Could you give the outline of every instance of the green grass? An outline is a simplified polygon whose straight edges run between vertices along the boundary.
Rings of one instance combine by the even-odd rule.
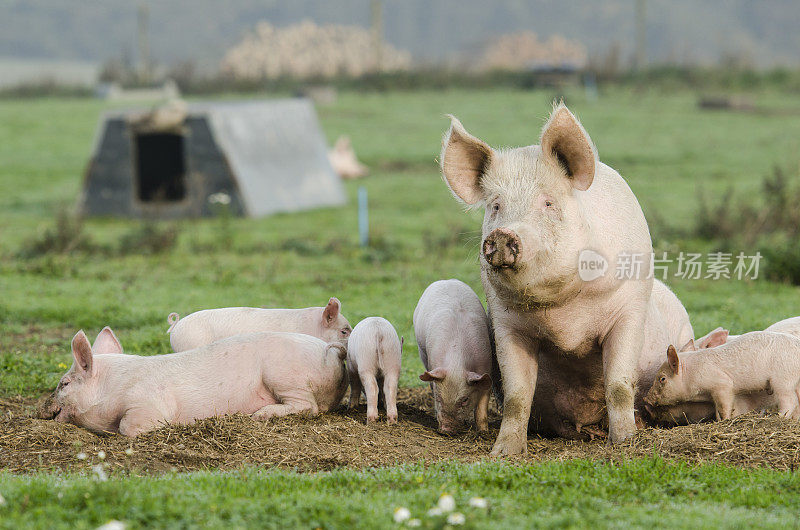
[[[534,466],[504,463],[413,465],[366,471],[343,470],[314,474],[252,469],[223,473],[206,472],[154,477],[130,477],[101,483],[90,477],[60,477],[49,475],[18,477],[0,474],[0,489],[8,501],[0,510],[0,528],[91,528],[113,519],[124,521],[132,527],[223,527],[388,528],[397,527],[392,518],[395,507],[404,506],[428,528],[442,528],[445,517],[426,515],[442,493],[452,494],[466,519],[465,528],[568,527],[783,528],[796,527],[800,500],[800,478],[795,473],[764,470],[746,471],[711,465],[695,467],[656,460],[642,460],[613,464],[590,461],[552,462]],[[489,510],[471,507],[468,502],[474,495],[488,499]]]
[[[169,352],[165,315],[231,305],[298,307],[323,304],[331,295],[339,297],[352,324],[369,315],[385,315],[406,338],[401,386],[417,385],[420,368],[410,318],[421,291],[433,280],[457,276],[480,292],[477,259],[481,212],[464,212],[442,184],[435,163],[448,112],[459,116],[469,131],[496,146],[536,143],[554,94],[545,91],[454,91],[372,94],[343,93],[335,104],[318,110],[329,141],[348,133],[360,157],[374,170],[363,182],[346,184],[351,201],[347,207],[259,219],[181,221],[176,248],[158,255],[103,251],[21,258],[20,252],[54,222],[56,210],[75,201],[103,103],[91,100],[2,100],[0,109],[0,398],[18,395],[34,399],[51,389],[70,360],[68,340],[79,327],[95,334],[103,325],[112,325],[129,353],[150,354]],[[661,523],[682,526],[784,525],[800,503],[795,475],[766,471],[740,471],[711,466],[695,468],[636,461],[617,466],[588,462],[554,463],[538,466],[444,464],[427,469],[413,467],[364,472],[340,471],[307,475],[257,470],[114,480],[101,484],[73,475],[0,476],[0,491],[10,502],[0,510],[0,524],[18,526],[34,522],[95,525],[114,517],[145,525],[233,524],[343,527],[388,525],[392,507],[403,503],[419,513],[444,489],[463,499],[475,494],[491,498],[492,513],[467,517],[475,526],[650,526]],[[693,93],[613,90],[593,103],[570,91],[565,96],[596,143],[602,160],[625,176],[649,216],[683,228],[691,225],[698,184],[719,195],[731,184],[744,192],[756,189],[774,164],[796,168],[800,149],[800,119],[777,111],[757,114],[700,112]],[[799,312],[797,287],[763,281],[672,281],[668,282],[686,305],[698,334],[721,324],[736,332],[757,329]],[[84,233],[98,246],[111,248],[141,228],[137,220],[87,220]],[[369,189],[373,246],[359,248],[354,196],[358,184]],[[800,109],[800,96],[756,94],[757,103],[772,109]],[[658,241],[661,248],[707,251],[700,242],[677,240]]]

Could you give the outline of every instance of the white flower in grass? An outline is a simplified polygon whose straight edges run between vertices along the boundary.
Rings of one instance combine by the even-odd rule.
[[[85,460],[89,457],[88,456],[87,454],[83,452],[78,452],[80,453],[76,454],[76,458],[79,460]]]
[[[97,530],[124,530],[126,527],[125,523],[116,520],[112,520],[97,528]]]
[[[132,447],[128,447],[125,451],[124,450],[125,454],[129,456],[133,455],[134,451]]]
[[[394,511],[393,518],[396,523],[401,523],[409,519],[411,514],[407,508],[403,507],[397,507]]]
[[[485,509],[488,507],[488,503],[486,499],[481,497],[472,497],[469,502],[470,507]]]
[[[411,527],[417,527],[421,526],[421,520],[416,518],[412,518],[414,519],[409,519],[406,524],[406,526]]]
[[[94,465],[91,470],[95,473],[97,480],[103,482],[108,480],[107,474],[106,473],[102,465]]]
[[[98,451],[97,456],[100,460],[104,460],[106,458],[106,454],[103,450],[99,450],[101,451]]]
[[[449,514],[447,518],[447,523],[454,526],[459,525],[463,525],[465,522],[465,517],[462,513],[458,512],[454,512]]]
[[[438,507],[444,512],[450,512],[455,509],[456,505],[454,498],[450,495],[445,493],[440,496],[438,503]]]
[[[437,507],[432,507],[434,508],[429,509],[427,513],[428,517],[436,517],[440,516],[444,513],[441,508]]]
[[[6,501],[4,497],[0,493],[0,506],[4,506],[6,503]]]

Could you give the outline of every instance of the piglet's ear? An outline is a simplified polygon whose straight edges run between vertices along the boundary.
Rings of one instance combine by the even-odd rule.
[[[323,312],[323,320],[324,324],[329,325],[335,321],[339,314],[341,305],[339,300],[333,296],[329,300]]]
[[[729,330],[719,327],[697,340],[699,348],[710,348],[722,345],[726,343],[729,335]]]
[[[679,360],[677,352],[674,346],[670,345],[667,351],[667,359],[668,363],[674,374],[678,374],[679,368]]]
[[[450,115],[451,125],[444,137],[440,161],[442,174],[448,186],[457,198],[468,204],[474,204],[481,200],[483,193],[481,185],[481,179],[491,162],[493,150],[486,143],[468,133],[458,119]]]
[[[123,349],[119,341],[110,327],[106,326],[99,333],[92,346],[92,352],[98,354],[123,354]]]
[[[469,371],[467,373],[467,380],[468,384],[472,385],[487,384],[491,383],[491,379],[488,373],[480,374],[475,372]]]
[[[435,381],[442,381],[446,375],[446,371],[442,368],[437,368],[431,371],[426,371],[418,377],[423,381],[428,381],[426,382]]]
[[[694,351],[698,350],[697,349],[694,339],[690,339],[680,350],[680,352]]]
[[[542,151],[545,156],[552,156],[563,168],[570,179],[574,188],[584,191],[589,188],[593,180],[597,164],[597,156],[595,148],[583,127],[577,119],[562,102],[556,106],[542,131],[540,142]]]
[[[83,330],[81,330],[73,337],[71,346],[75,364],[78,369],[78,371],[90,375],[92,374],[93,358],[91,346]]]

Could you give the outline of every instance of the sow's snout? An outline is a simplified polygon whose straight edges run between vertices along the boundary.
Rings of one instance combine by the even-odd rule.
[[[509,268],[514,266],[517,262],[519,258],[521,250],[521,245],[519,237],[514,231],[503,228],[499,228],[492,231],[483,242],[482,252],[484,258],[488,264],[495,268]]]

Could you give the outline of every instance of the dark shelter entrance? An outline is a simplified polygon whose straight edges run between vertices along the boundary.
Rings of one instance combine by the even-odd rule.
[[[173,202],[183,200],[186,196],[186,187],[185,178],[186,168],[183,135],[171,133],[143,133],[135,135],[136,171],[138,187],[138,199],[143,202]]]

